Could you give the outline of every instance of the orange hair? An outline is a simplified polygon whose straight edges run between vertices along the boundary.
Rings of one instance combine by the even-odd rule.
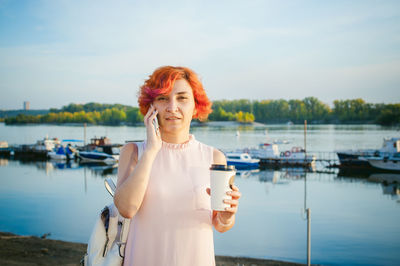
[[[140,111],[144,116],[146,114],[151,104],[158,95],[168,95],[172,90],[172,88],[176,80],[183,79],[189,83],[192,89],[195,103],[195,109],[196,111],[192,117],[204,121],[212,111],[211,107],[212,105],[206,94],[202,84],[199,79],[196,73],[189,68],[183,67],[164,66],[157,69],[153,72],[140,88],[138,100]]]

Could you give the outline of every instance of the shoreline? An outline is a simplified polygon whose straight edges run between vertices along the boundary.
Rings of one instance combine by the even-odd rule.
[[[10,233],[0,232],[0,265],[79,265],[79,263],[86,251],[87,244],[48,239],[44,237],[28,236],[17,235]],[[216,266],[225,266],[242,265],[246,266],[267,265],[289,266],[304,265],[299,263],[273,260],[242,257],[216,256]]]

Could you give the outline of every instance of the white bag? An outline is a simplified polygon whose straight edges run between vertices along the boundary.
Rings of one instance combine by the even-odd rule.
[[[129,230],[130,220],[123,217],[119,214],[117,209],[114,204],[105,207],[97,220],[88,243],[87,251],[81,264],[85,266],[118,266],[122,265],[124,256],[126,242]]]

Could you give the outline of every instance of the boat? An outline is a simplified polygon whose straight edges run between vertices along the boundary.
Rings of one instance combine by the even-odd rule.
[[[84,152],[86,151],[79,152],[79,158],[84,162],[101,162],[109,164],[113,163],[112,164],[116,163],[119,159],[112,155],[94,150],[95,151],[90,151]]]
[[[304,149],[300,147],[293,147],[289,150],[284,151],[280,152],[277,144],[262,143],[256,148],[246,148],[241,151],[249,153],[252,158],[260,159],[260,166],[278,166],[282,165],[301,166],[309,166],[315,163],[316,157],[313,155],[307,155]]]
[[[120,148],[118,146],[112,145],[105,145],[101,146],[97,146],[94,150],[90,151],[79,151],[79,158],[84,162],[102,162],[108,164],[113,164],[119,161]]]
[[[229,165],[234,165],[236,169],[252,169],[259,168],[259,159],[252,159],[250,155],[246,153],[226,153],[227,163]]]
[[[375,158],[385,157],[389,157],[396,153],[400,152],[400,138],[387,138],[383,140],[383,146],[379,149],[372,149],[350,150],[346,150],[336,151],[340,162],[340,167],[358,167],[371,168],[371,164],[368,160],[368,158],[377,157]]]
[[[380,169],[392,171],[399,171],[400,173],[400,151],[389,156],[377,156],[367,157],[366,159],[371,166],[375,168]]]
[[[0,141],[0,157],[9,157],[11,153],[12,149],[9,147],[8,142],[4,141]]]
[[[14,157],[17,158],[21,158],[42,159],[47,159],[48,155],[48,151],[49,152],[53,151],[55,147],[61,144],[60,140],[58,138],[54,138],[50,139],[46,136],[44,139],[40,140],[37,141],[36,144],[21,145],[14,147]]]
[[[112,145],[111,140],[108,138],[104,136],[102,137],[96,137],[96,136],[93,138],[91,138],[90,143],[84,146],[80,147],[78,147],[79,150],[84,151],[91,151],[96,149],[96,147],[101,146],[103,146]]]
[[[72,139],[63,139],[61,143],[61,144],[56,146],[53,151],[48,152],[48,157],[53,160],[64,161],[73,160],[76,158],[75,154],[77,153],[77,149],[81,147],[76,146],[77,143],[82,143],[83,141],[82,140]]]
[[[8,147],[8,142],[4,141],[0,141],[0,148],[8,148],[9,146]]]
[[[91,139],[91,143],[85,146],[79,148],[78,147],[79,151],[78,155],[82,162],[96,162],[109,164],[113,164],[119,161],[120,148],[123,146],[120,144],[111,144],[111,140],[106,137],[101,137],[99,138],[95,137]]]
[[[274,141],[273,139],[273,144],[288,144],[291,142],[289,140],[283,139],[284,140],[280,139],[275,139]]]
[[[68,145],[65,147],[62,145],[61,145],[57,147],[52,151],[47,153],[51,160],[62,160],[60,161],[74,160],[75,158],[74,150],[72,149],[70,145]]]

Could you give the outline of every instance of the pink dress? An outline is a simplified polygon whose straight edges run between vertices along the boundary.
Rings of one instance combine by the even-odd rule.
[[[209,168],[213,161],[213,148],[196,140],[192,134],[188,143],[180,144],[163,143],[162,147],[157,155],[152,168],[148,185],[143,202],[138,212],[132,219],[126,247],[124,265],[145,266],[156,266],[165,265],[178,266],[197,265],[202,266],[215,265],[212,220],[212,212],[210,204],[210,198],[206,191],[210,184],[210,173]]]

